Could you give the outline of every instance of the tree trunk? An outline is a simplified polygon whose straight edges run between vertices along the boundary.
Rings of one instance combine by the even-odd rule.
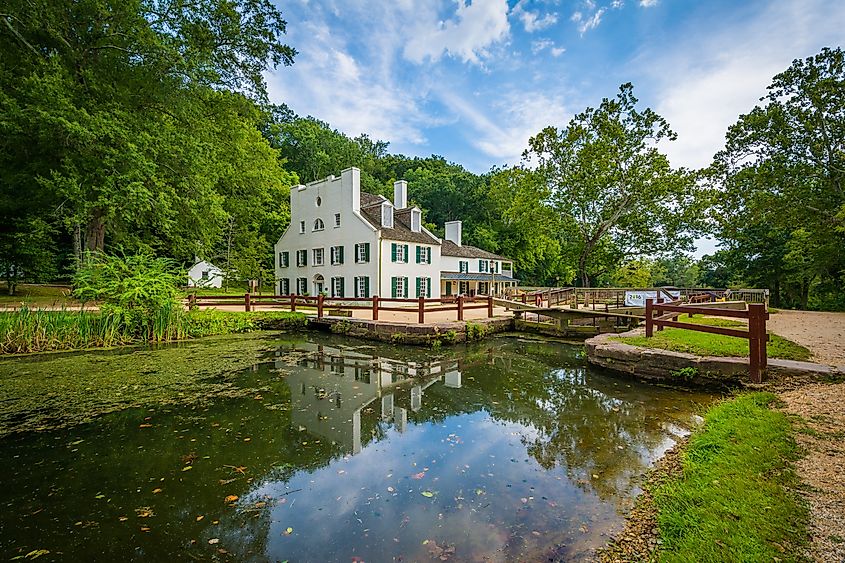
[[[800,306],[801,310],[807,310],[809,292],[810,282],[809,280],[802,279],[801,283]]]
[[[105,218],[105,212],[101,209],[95,209],[90,217],[86,229],[84,250],[90,252],[100,252],[104,250]]]
[[[83,257],[82,244],[82,235],[81,231],[82,229],[81,225],[78,221],[74,226],[73,231],[73,247],[75,263],[74,264],[74,270],[77,270],[82,262]]]

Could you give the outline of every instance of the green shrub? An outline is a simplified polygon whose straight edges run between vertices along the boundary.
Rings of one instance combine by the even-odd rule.
[[[468,341],[477,340],[483,339],[488,331],[485,325],[476,323],[468,322],[466,325],[466,337]]]

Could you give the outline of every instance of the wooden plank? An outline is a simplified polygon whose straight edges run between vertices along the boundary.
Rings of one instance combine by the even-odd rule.
[[[668,311],[682,313],[705,314],[713,316],[748,319],[748,312],[730,309],[707,308],[685,305],[687,306],[677,305],[667,305],[656,303],[652,305],[655,311]]]
[[[660,326],[677,328],[728,336],[733,336],[741,338],[749,338],[749,332],[725,327],[720,327],[705,325],[701,325],[664,320],[654,319],[652,323],[656,326]]]

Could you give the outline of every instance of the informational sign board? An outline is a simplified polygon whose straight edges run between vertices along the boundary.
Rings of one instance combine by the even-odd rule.
[[[653,290],[648,290],[640,291],[634,290],[625,292],[625,306],[640,307],[645,307],[646,299],[650,298],[656,301],[657,297],[662,297],[664,301],[668,300],[667,294],[671,296],[673,300],[679,299],[681,294],[679,290],[663,290],[659,291]]]

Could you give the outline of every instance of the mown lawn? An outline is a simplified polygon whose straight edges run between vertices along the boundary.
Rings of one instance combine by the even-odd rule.
[[[778,399],[771,393],[751,393],[717,404],[706,413],[704,426],[692,435],[682,457],[683,473],[655,488],[653,495],[661,544],[658,560],[667,562],[800,561],[802,549],[807,540],[808,511],[796,491],[800,482],[791,465],[799,453],[791,435],[791,424],[784,414],[770,408]]]
[[[24,303],[30,306],[41,307],[59,307],[63,306],[70,307],[79,306],[79,302],[74,299],[71,295],[71,290],[70,286],[48,285],[22,284],[17,286],[15,295],[8,295],[7,285],[3,282],[0,286],[0,306],[14,307],[19,306]]]
[[[628,337],[619,337],[618,340],[630,345],[662,349],[699,355],[735,357],[748,357],[748,340],[736,337],[719,335],[674,328],[665,328],[662,332],[655,331],[652,339],[644,336]],[[767,345],[767,357],[794,360],[808,360],[811,355],[809,350],[800,345],[774,334],[770,334],[770,339]],[[682,322],[727,327],[744,327],[743,323],[727,319],[707,317],[697,314],[691,319],[683,314],[678,320]]]

